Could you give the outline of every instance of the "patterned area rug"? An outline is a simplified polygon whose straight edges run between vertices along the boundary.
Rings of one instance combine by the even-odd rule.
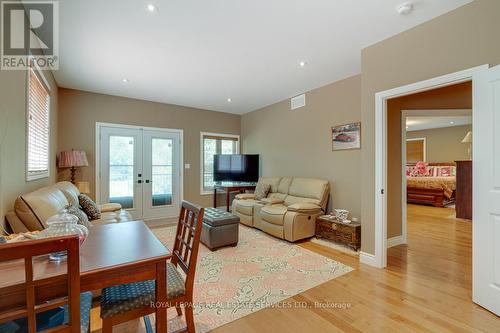
[[[194,292],[194,313],[197,332],[205,332],[259,310],[335,278],[352,271],[353,268],[310,251],[288,242],[277,239],[258,230],[240,225],[238,246],[223,248],[213,252],[201,244],[197,265]],[[172,248],[175,235],[175,227],[152,228],[152,230],[166,247]],[[169,331],[177,330],[185,326],[183,317],[176,317],[175,311],[169,309]]]

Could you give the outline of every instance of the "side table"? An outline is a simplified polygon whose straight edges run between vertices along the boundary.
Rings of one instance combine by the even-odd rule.
[[[316,238],[323,238],[327,239],[344,244],[348,246],[356,251],[360,249],[361,245],[361,224],[352,222],[347,224],[339,221],[334,218],[332,218],[327,215],[322,215],[324,216],[319,216],[316,220]]]

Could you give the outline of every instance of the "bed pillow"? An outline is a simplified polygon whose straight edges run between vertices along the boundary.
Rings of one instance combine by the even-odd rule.
[[[451,177],[453,175],[452,172],[452,167],[450,166],[444,166],[440,168],[440,176],[443,177]]]
[[[428,163],[424,162],[419,162],[415,165],[416,175],[422,177],[429,176],[429,172]]]

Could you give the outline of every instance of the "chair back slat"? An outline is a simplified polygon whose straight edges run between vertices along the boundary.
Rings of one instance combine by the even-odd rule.
[[[28,333],[36,333],[35,303],[35,293],[33,281],[33,268],[32,257],[24,257],[25,269],[25,275],[26,297],[26,304],[28,323]]]
[[[42,312],[67,304],[69,313],[69,322],[65,324],[43,331],[48,333],[61,332],[72,332],[76,333],[80,331],[80,286],[79,241],[77,235],[20,242],[4,244],[0,245],[0,262],[19,260],[24,260],[24,271],[25,281],[11,286],[0,288],[0,299],[7,297],[15,297],[20,300],[20,307],[12,309],[0,308],[0,324],[12,320],[22,318],[27,318],[27,327],[29,333],[36,333],[36,314]],[[35,280],[34,275],[33,258],[39,256],[62,251],[67,251],[67,272],[66,276],[59,276]],[[50,302],[37,304],[36,290],[42,286],[49,286],[51,280],[59,282],[62,278],[66,281],[67,293],[67,297]]]
[[[195,204],[183,200],[178,222],[173,252],[172,263],[182,269],[186,275],[186,290],[192,289],[193,285],[199,246],[203,221],[204,208]]]

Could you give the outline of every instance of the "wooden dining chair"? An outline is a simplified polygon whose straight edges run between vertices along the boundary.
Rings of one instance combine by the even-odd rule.
[[[179,332],[195,333],[195,327],[193,313],[193,290],[197,258],[205,208],[183,200],[181,207],[174,243],[172,260],[166,264],[167,268],[167,304],[162,304],[158,306],[175,307],[178,315],[182,315],[181,305],[184,310],[187,327]],[[102,333],[110,333],[114,325],[145,316],[146,328],[150,329],[147,316],[156,311],[153,305],[155,301],[155,280],[150,280],[105,288],[102,293],[101,300],[101,317],[103,321]],[[184,278],[178,269],[182,270],[186,274]]]
[[[91,293],[84,293],[80,295],[80,283],[79,240],[76,235],[4,244],[0,244],[0,262],[8,262],[17,267],[22,259],[24,266],[24,276],[12,276],[12,283],[0,288],[0,332],[16,332],[20,330],[31,333],[40,332],[58,332],[87,333],[89,329],[90,311],[92,299]],[[41,279],[35,279],[34,258],[38,256],[42,256],[61,251],[67,251],[67,270],[65,274],[52,276]],[[41,319],[61,306],[63,313],[62,324],[54,327],[47,327],[43,330],[37,329],[42,324]],[[58,284],[62,281],[66,283],[66,290],[61,290],[61,295],[67,295],[57,299],[46,300],[44,296],[44,290],[51,287],[51,284]],[[2,274],[9,274],[9,270],[0,272]],[[47,270],[50,266],[44,265],[42,269]]]

